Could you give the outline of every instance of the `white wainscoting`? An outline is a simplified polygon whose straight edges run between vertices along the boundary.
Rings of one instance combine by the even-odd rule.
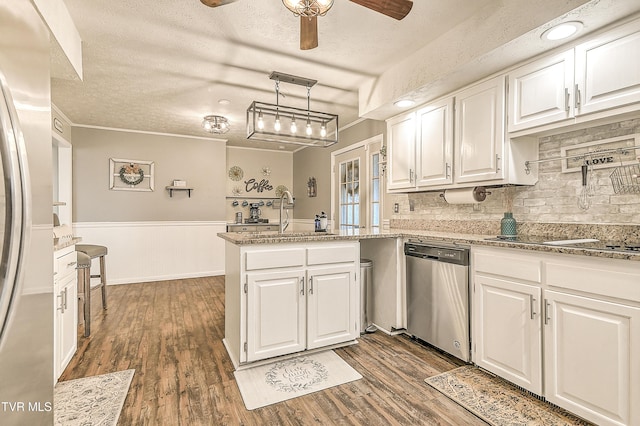
[[[224,275],[225,256],[224,251],[224,240],[218,237],[217,233],[226,231],[226,223],[222,221],[163,221],[161,222],[85,222],[73,223],[74,235],[82,238],[81,244],[93,244],[106,246],[108,250],[106,261],[106,272],[108,284],[122,284],[219,275]],[[98,273],[98,262],[96,258],[92,267],[93,274]]]

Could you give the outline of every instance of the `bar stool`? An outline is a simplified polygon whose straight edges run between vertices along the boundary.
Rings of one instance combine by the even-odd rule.
[[[78,280],[77,279],[79,311],[83,311],[84,335],[87,338],[90,334],[90,304],[91,300],[90,293],[91,290],[90,285],[90,278],[91,258],[83,252],[77,252],[77,270]]]
[[[105,257],[108,252],[107,247],[99,245],[77,244],[76,246],[76,251],[85,253],[87,255],[92,259],[99,258],[100,266],[100,275],[90,275],[90,278],[100,278],[100,283],[92,287],[92,290],[101,286],[102,292],[102,303],[103,309],[107,309],[106,288],[107,281],[106,276],[106,266]]]

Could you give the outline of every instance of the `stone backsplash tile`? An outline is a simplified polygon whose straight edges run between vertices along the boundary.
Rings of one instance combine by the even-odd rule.
[[[505,211],[511,210],[518,223],[586,224],[595,225],[640,225],[640,194],[631,194],[619,195],[614,193],[610,178],[613,168],[595,169],[591,176],[595,185],[595,195],[591,197],[591,207],[587,210],[581,210],[578,206],[578,199],[581,189],[581,172],[562,173],[561,161],[551,161],[531,166],[538,167],[539,182],[533,186],[490,188],[491,193],[484,202],[474,205],[449,205],[439,194],[443,191],[402,194],[390,194],[388,201],[392,204],[399,203],[399,213],[391,215],[394,220],[411,221],[415,220],[431,222],[447,223],[453,221],[457,223],[480,222],[499,223]],[[616,123],[587,128],[539,138],[540,159],[561,157],[561,148],[587,142],[591,142],[616,137],[640,133],[640,117]]]

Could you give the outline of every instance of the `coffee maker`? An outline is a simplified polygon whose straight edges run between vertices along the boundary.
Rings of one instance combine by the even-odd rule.
[[[245,223],[267,223],[269,219],[261,219],[260,216],[262,214],[259,203],[250,203],[249,206],[249,218],[245,219]]]

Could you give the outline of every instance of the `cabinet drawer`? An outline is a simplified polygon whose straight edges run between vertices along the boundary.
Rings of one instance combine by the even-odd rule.
[[[245,268],[247,271],[252,270],[277,268],[288,267],[298,267],[304,265],[305,252],[305,248],[291,248],[289,249],[254,250],[246,252],[246,266]]]
[[[338,245],[334,246],[312,247],[307,249],[307,265],[315,265],[336,263],[355,262],[357,255],[356,247],[352,245]]]
[[[474,255],[474,270],[477,272],[486,273],[524,280],[539,283],[541,282],[541,261],[527,258],[522,256],[499,254],[494,254],[481,252]]]
[[[633,301],[640,302],[640,272],[633,261],[629,261],[629,265],[620,263],[618,266],[601,264],[593,261],[589,262],[558,262],[550,261],[546,262],[546,281],[548,285],[568,289]]]
[[[76,274],[77,260],[77,256],[75,250],[62,256],[57,258],[56,262],[57,264],[57,279],[61,279],[66,276],[72,274]]]

